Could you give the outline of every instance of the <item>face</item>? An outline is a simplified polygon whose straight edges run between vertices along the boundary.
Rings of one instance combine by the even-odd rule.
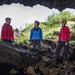
[[[35,29],[36,28],[38,28],[38,26],[37,22],[34,22]]]
[[[7,18],[6,23],[10,24],[12,22],[10,21],[12,20],[8,19]]]
[[[65,21],[63,21],[61,22],[62,26],[66,25],[67,22]]]

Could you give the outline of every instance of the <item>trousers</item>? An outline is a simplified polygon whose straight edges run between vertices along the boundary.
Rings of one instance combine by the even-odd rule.
[[[37,50],[36,49],[40,50],[41,48],[40,40],[32,40],[33,48],[33,50]]]
[[[57,60],[60,56],[59,54],[62,48],[64,47],[64,52],[62,56],[64,61],[67,61],[69,49],[68,45],[65,45],[66,41],[61,41],[57,47],[56,50],[56,56]]]

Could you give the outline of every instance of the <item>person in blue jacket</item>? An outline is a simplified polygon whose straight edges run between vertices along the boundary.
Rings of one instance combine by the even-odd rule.
[[[40,22],[39,24],[39,21],[35,21],[34,24],[34,28],[31,29],[30,37],[30,41],[33,45],[33,50],[35,50],[38,48],[39,51],[41,48],[42,36],[43,38],[42,34],[42,30],[39,26]],[[37,45],[37,48],[36,47]]]

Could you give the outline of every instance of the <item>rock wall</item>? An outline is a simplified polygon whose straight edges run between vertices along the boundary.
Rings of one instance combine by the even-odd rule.
[[[17,48],[14,46],[9,45],[5,43],[1,43],[0,41],[0,63],[7,63],[12,64],[19,67],[26,67],[30,65],[33,65],[38,62],[38,58],[34,56],[33,55],[33,54],[29,52],[24,50],[25,49]]]
[[[43,50],[39,52],[35,52],[23,49],[18,47],[18,48],[10,44],[4,42],[0,42],[0,74],[5,75],[5,74],[8,75],[75,75],[75,60],[74,62],[75,58],[75,44],[74,44],[68,49],[70,50],[69,55],[69,59],[67,63],[62,62],[62,60],[58,61],[58,64],[57,61],[55,59],[55,52],[52,51],[55,49],[56,45],[53,41],[44,40],[42,46],[43,44],[43,48],[41,49],[45,48],[47,50]],[[50,45],[50,46],[48,49],[47,47]],[[46,48],[45,46],[46,44]]]
[[[66,8],[75,8],[75,0],[0,0],[0,5],[7,4],[15,3],[19,3],[24,5],[27,6],[31,6],[31,7],[37,4],[43,5],[48,7],[51,8],[56,8],[60,10],[60,11]]]

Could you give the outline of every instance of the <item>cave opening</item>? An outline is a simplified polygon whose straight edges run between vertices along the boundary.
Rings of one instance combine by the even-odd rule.
[[[2,28],[2,26],[4,22],[5,17],[7,17],[7,16],[12,18],[12,24],[15,30],[15,28],[17,28],[22,29],[26,27],[26,24],[28,26],[30,24],[34,22],[34,20],[38,20],[42,22],[47,21],[47,17],[51,15],[56,15],[63,11],[71,11],[69,12],[73,15],[75,15],[75,9],[73,8],[75,8],[74,4],[75,4],[74,0],[68,0],[70,1],[66,0],[66,3],[65,0],[59,1],[61,0],[36,0],[38,1],[34,0],[29,0],[31,1],[27,0],[0,0],[0,6],[1,4],[0,8],[1,12],[0,10],[0,28]],[[3,66],[1,65],[3,67],[5,67],[3,68],[7,67],[8,64],[5,65],[7,66],[4,66],[4,63]],[[13,6],[13,10],[12,8]],[[1,32],[1,29],[0,30]]]
[[[3,6],[0,2],[1,5],[0,6],[1,13],[0,11],[0,21],[1,19],[0,24],[0,32],[1,34],[1,30],[2,26],[5,21],[4,19],[7,17],[11,17],[12,19],[11,26],[12,24],[14,29],[19,28],[17,29],[22,29],[29,25],[30,24],[31,24],[36,20],[41,21],[39,22],[44,22],[48,20],[48,16],[55,16],[62,12],[69,12],[73,15],[75,15],[74,11],[75,13],[75,10],[72,8],[65,8],[61,10],[58,8],[54,7],[50,8],[52,7],[48,7],[49,5],[48,6],[41,4],[37,2],[35,3],[36,2],[31,3],[32,5],[33,6],[29,5],[24,5],[22,1],[22,4],[21,2],[19,3],[14,3],[16,2],[12,3],[12,0],[10,1],[4,0],[8,3],[4,3],[3,1]],[[17,1],[15,0],[17,2],[18,0]],[[61,7],[62,9],[62,6]]]

